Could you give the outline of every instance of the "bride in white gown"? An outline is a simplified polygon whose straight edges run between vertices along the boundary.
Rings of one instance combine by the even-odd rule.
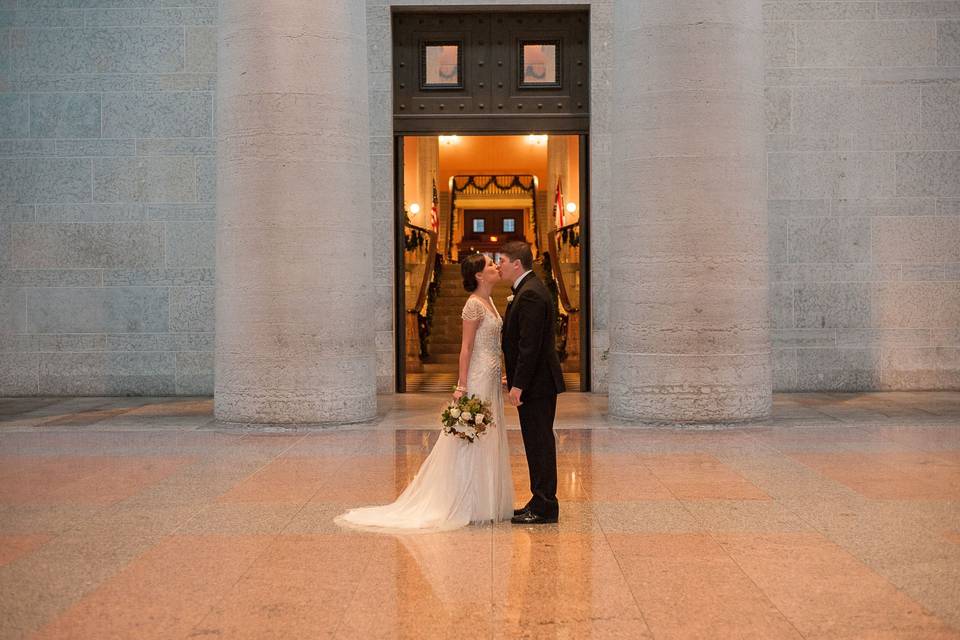
[[[465,258],[461,264],[464,286],[471,294],[462,310],[463,332],[459,371],[460,375],[454,398],[471,394],[490,404],[495,426],[472,443],[458,437],[441,434],[413,480],[392,504],[352,509],[336,518],[338,524],[367,529],[406,531],[433,531],[454,529],[473,523],[508,520],[513,516],[513,490],[502,398],[501,318],[490,296],[493,286],[500,278],[499,270],[491,259],[479,253]]]

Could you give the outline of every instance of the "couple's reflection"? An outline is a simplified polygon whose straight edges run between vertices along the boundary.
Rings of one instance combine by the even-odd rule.
[[[540,638],[546,629],[552,628],[563,612],[556,610],[563,599],[559,593],[563,579],[557,534],[506,525],[470,526],[456,531],[425,534],[397,533],[384,534],[395,540],[396,611],[399,616],[426,616],[425,622],[436,633],[446,633],[459,638],[479,636],[488,637],[495,630],[508,631],[536,625]]]

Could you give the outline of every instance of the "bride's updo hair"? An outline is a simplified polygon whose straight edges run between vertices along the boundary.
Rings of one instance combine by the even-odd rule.
[[[461,263],[461,273],[463,280],[464,289],[469,292],[475,291],[478,287],[478,283],[476,275],[484,270],[486,266],[486,255],[477,253],[479,254],[472,254],[463,259]]]

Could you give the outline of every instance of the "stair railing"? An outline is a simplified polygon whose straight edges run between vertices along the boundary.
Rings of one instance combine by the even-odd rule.
[[[553,300],[556,317],[556,340],[558,356],[562,362],[568,356],[568,345],[571,326],[577,326],[579,307],[579,295],[575,295],[564,273],[563,264],[579,263],[579,232],[580,228],[579,221],[554,230],[547,234],[548,250],[541,258],[547,285]]]
[[[407,311],[410,321],[416,323],[419,346],[419,356],[422,361],[429,356],[429,336],[432,328],[434,304],[439,292],[440,281],[442,272],[443,257],[439,250],[438,241],[439,237],[436,231],[405,222],[404,227],[408,248],[415,244],[409,239],[419,237],[426,238],[423,256],[423,270],[417,290],[417,295],[412,306],[408,306]]]
[[[555,259],[556,267],[555,272],[560,298],[564,308],[568,312],[579,312],[579,296],[574,296],[561,267],[565,264],[579,264],[579,255],[580,223],[578,221],[568,225],[565,225],[549,234],[548,243],[548,250]],[[576,299],[576,304],[572,301]]]

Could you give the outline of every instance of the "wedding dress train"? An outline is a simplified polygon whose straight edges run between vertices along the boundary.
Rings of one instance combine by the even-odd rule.
[[[513,516],[513,489],[502,397],[500,332],[503,321],[495,308],[491,309],[475,296],[470,296],[463,309],[462,318],[481,321],[476,335],[466,383],[467,392],[490,404],[495,426],[472,443],[455,436],[441,435],[411,482],[392,504],[352,509],[336,518],[338,524],[361,528],[406,531],[431,531],[455,529],[471,523],[508,520]]]

